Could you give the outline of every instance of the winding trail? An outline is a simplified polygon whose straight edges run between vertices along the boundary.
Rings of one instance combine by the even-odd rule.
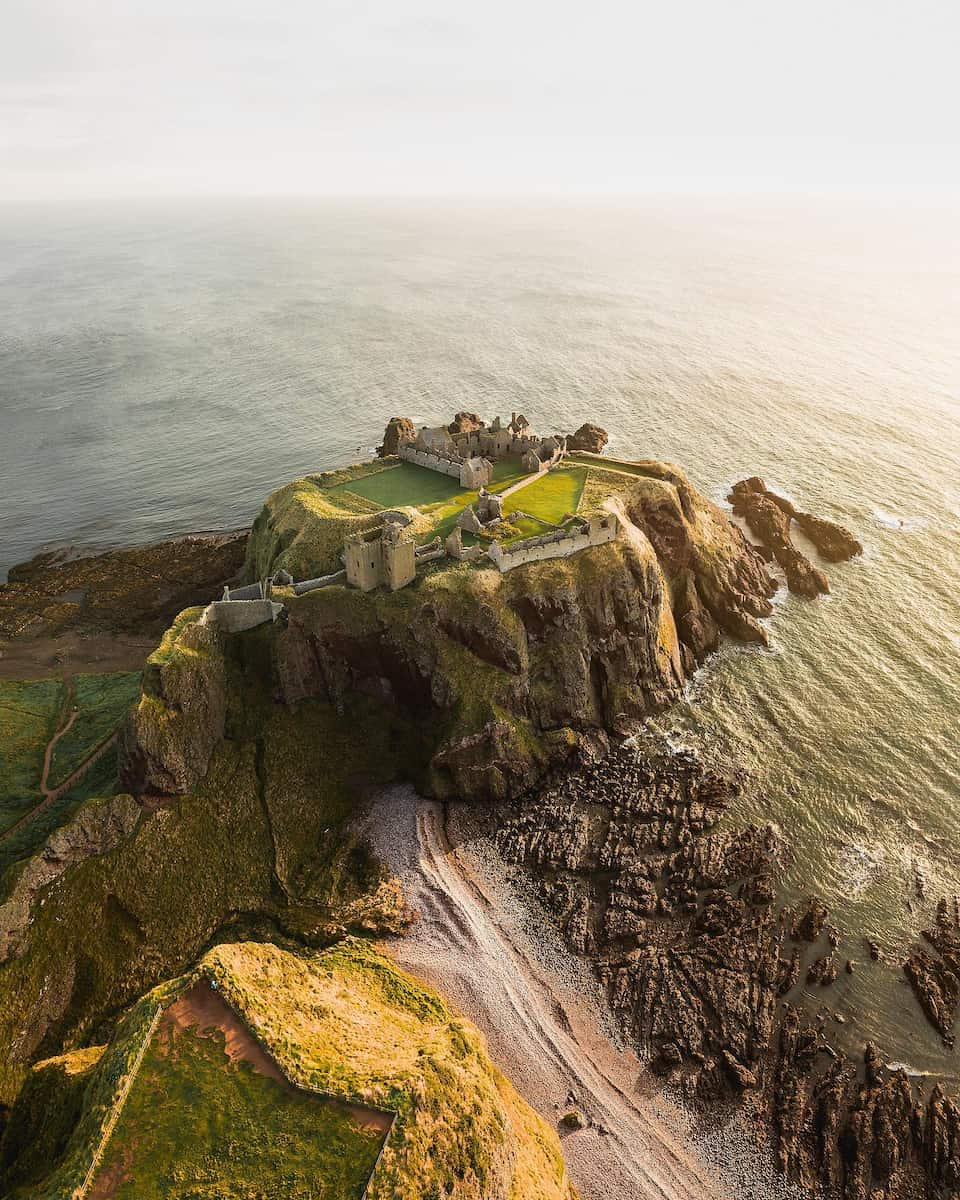
[[[377,852],[399,876],[408,902],[420,916],[406,936],[389,942],[387,950],[405,968],[434,985],[486,1035],[492,1056],[532,1106],[554,1124],[568,1107],[577,1107],[588,1117],[589,1127],[562,1139],[569,1173],[586,1200],[724,1200],[732,1195],[681,1134],[672,1130],[637,1092],[640,1066],[631,1054],[618,1052],[603,1033],[592,980],[566,973],[579,967],[569,954],[557,959],[556,970],[524,929],[517,910],[498,883],[495,863],[481,864],[472,851],[450,845],[440,804],[420,798],[410,788],[396,787],[376,797],[365,828]]]
[[[39,788],[43,799],[0,835],[0,845],[37,818],[76,784],[83,775],[118,741],[119,731],[115,731],[97,745],[83,761],[72,771],[70,775],[54,788],[48,787],[48,779],[55,747],[71,728],[78,715],[78,711],[72,704],[74,686],[72,676],[65,679],[67,691],[61,710],[60,723],[46,746]],[[70,711],[69,719],[63,720],[69,707]]]
[[[61,710],[60,723],[46,746],[40,782],[40,790],[47,799],[53,790],[48,787],[48,779],[53,753],[56,745],[71,728],[78,714],[76,707],[72,705],[74,693],[74,683],[72,675],[65,678],[66,692]],[[69,717],[64,723],[63,716],[70,709]]]

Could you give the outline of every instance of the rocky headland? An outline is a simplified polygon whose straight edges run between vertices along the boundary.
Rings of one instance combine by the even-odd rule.
[[[773,1135],[778,1166],[802,1184],[844,1197],[897,1196],[955,1187],[960,1179],[960,1111],[939,1087],[925,1097],[909,1079],[883,1070],[872,1047],[861,1064],[847,1061],[796,1001],[801,977],[828,986],[841,968],[828,915],[815,900],[803,912],[783,913],[777,903],[777,874],[786,848],[773,828],[717,828],[735,785],[688,756],[638,755],[620,743],[674,701],[724,635],[764,645],[777,583],[767,566],[775,558],[793,591],[812,597],[828,590],[827,576],[790,541],[794,522],[827,561],[842,561],[862,548],[842,527],[798,511],[755,478],[736,485],[730,498],[760,547],[670,463],[601,460],[607,434],[586,424],[574,436],[586,478],[581,503],[592,511],[614,511],[624,533],[613,542],[509,572],[442,559],[417,572],[415,583],[398,591],[275,587],[283,619],[234,635],[203,619],[203,606],[229,580],[336,571],[345,535],[373,528],[377,507],[350,491],[351,469],[301,479],[271,495],[249,534],[181,548],[171,579],[153,578],[134,551],[111,555],[108,585],[97,584],[96,566],[42,561],[13,574],[2,595],[9,645],[70,633],[165,631],[144,665],[141,698],[123,729],[117,793],[96,797],[0,879],[2,1098],[12,1102],[34,1061],[106,1037],[115,1016],[164,979],[188,969],[211,945],[250,937],[315,951],[351,935],[398,933],[410,918],[398,889],[349,824],[368,790],[398,780],[441,802],[454,798],[503,806],[500,853],[534,877],[572,950],[591,961],[629,1038],[658,1075],[697,1106],[738,1103]],[[927,1012],[948,1031],[957,1005],[955,929],[946,914],[928,939],[938,958],[919,955],[907,971]],[[394,417],[380,451],[387,461],[414,426]],[[423,540],[434,530],[416,507],[399,505]],[[476,414],[458,412],[449,428],[463,434],[477,427]]]

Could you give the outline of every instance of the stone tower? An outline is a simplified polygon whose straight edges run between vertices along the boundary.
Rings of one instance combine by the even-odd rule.
[[[382,541],[383,581],[390,590],[396,590],[405,586],[415,579],[416,573],[415,543],[399,523],[388,522],[383,528]]]

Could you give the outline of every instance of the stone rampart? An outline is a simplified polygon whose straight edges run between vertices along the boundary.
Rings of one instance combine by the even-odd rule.
[[[345,569],[320,577],[295,583],[293,589],[297,596],[317,589],[346,582],[347,573]]]
[[[204,624],[214,625],[224,632],[229,633],[241,632],[267,622],[275,621],[283,609],[283,605],[269,600],[221,600],[210,603],[204,611],[202,619]]]
[[[488,555],[502,573],[525,564],[574,555],[582,550],[607,543],[616,539],[620,531],[620,522],[613,514],[596,519],[573,531],[562,530],[517,542],[505,548],[496,543],[488,550]]]
[[[419,449],[408,443],[398,446],[398,457],[404,460],[453,477],[460,480],[462,462],[436,452]]]

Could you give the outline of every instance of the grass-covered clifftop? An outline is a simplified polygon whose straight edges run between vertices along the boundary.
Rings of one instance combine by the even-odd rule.
[[[103,1133],[118,1086],[130,1069],[155,1011],[181,1009],[177,1022],[160,1023],[142,1059],[98,1168],[114,1195],[146,1197],[202,1194],[212,1197],[254,1193],[266,1197],[360,1197],[366,1182],[370,1199],[574,1200],[556,1137],[492,1064],[477,1029],[454,1014],[444,1001],[365,943],[352,939],[317,955],[292,954],[275,946],[249,943],[221,945],[204,956],[193,970],[144,996],[120,1023],[110,1044],[35,1066],[15,1106],[0,1152],[8,1195],[46,1200],[67,1194],[83,1177]],[[228,1003],[222,1031],[209,1009],[183,1013],[182,1000],[199,981]],[[268,1051],[285,1078],[276,1078],[269,1063],[243,1052],[244,1030],[232,1026],[233,1013]],[[366,1130],[356,1122],[373,1105],[384,1121]],[[330,1098],[363,1107],[351,1110],[330,1104]],[[395,1113],[382,1156],[376,1157]],[[181,1120],[193,1108],[194,1121]]]
[[[286,621],[240,641],[259,648],[256,669],[248,661],[245,679],[259,675],[261,692],[288,705],[319,698],[338,709],[359,693],[394,711],[408,733],[400,769],[434,794],[501,798],[520,793],[583,736],[622,729],[673,701],[695,664],[716,645],[719,628],[762,642],[766,636],[757,619],[768,612],[772,585],[761,561],[736,527],[670,464],[619,462],[578,454],[571,462],[512,491],[507,504],[554,523],[574,509],[588,517],[615,508],[625,531],[618,541],[566,558],[528,565],[503,575],[488,561],[465,565],[446,558],[418,568],[416,582],[395,593],[379,590],[365,595],[341,584],[299,595],[281,589]],[[335,570],[345,531],[379,521],[369,494],[405,502],[418,541],[441,531],[474,495],[460,492],[457,480],[405,463],[383,460],[296,482],[270,496],[249,537],[248,574],[256,578],[283,568],[302,579]],[[148,687],[133,726],[129,757],[138,787],[181,792],[196,784],[223,724],[217,635],[185,613],[161,662],[147,673]],[[502,472],[494,488],[518,482]]]

